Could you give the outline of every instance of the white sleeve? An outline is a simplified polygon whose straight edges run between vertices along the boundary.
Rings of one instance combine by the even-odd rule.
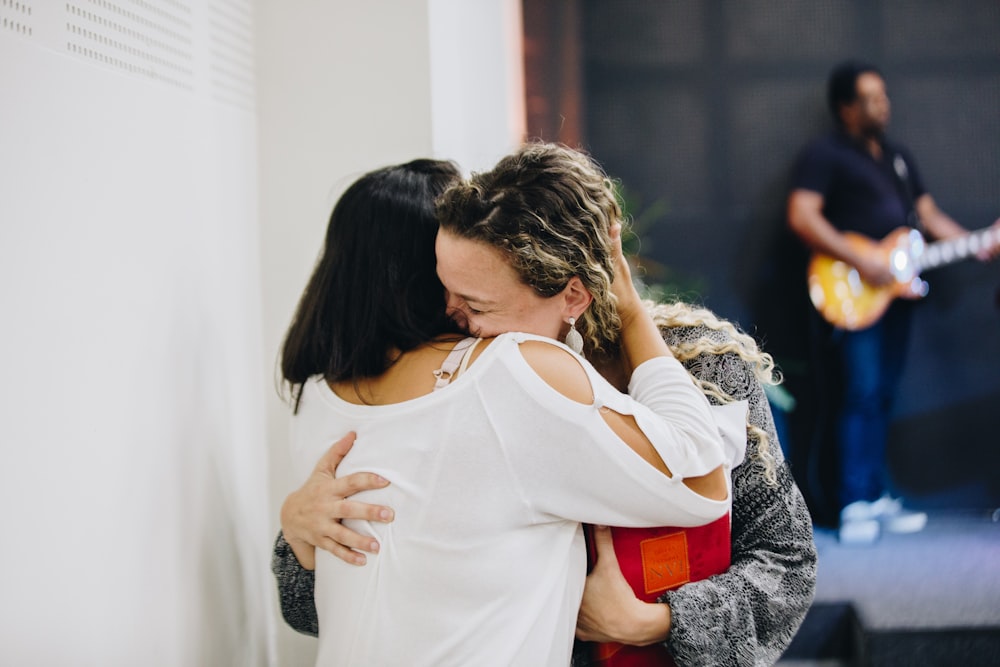
[[[675,358],[658,357],[641,364],[634,372],[629,384],[629,393],[632,398],[665,419],[676,419],[679,413],[676,407],[678,400],[682,400],[677,393],[688,394],[687,385],[699,396],[695,403],[708,406],[711,417],[722,440],[723,462],[731,470],[744,461],[747,445],[746,421],[749,406],[746,400],[720,405],[711,405],[686,370]],[[688,476],[704,474],[715,467],[705,468],[697,465],[694,470],[704,470],[683,475]],[[704,454],[694,453],[695,459],[701,458]],[[683,375],[677,378],[678,367]],[[701,419],[705,416],[698,410]],[[676,392],[671,396],[670,389]]]
[[[654,405],[657,411],[616,390],[590,366],[585,364],[594,392],[595,403],[587,406],[567,398],[539,378],[518,353],[511,367],[517,390],[495,374],[480,386],[488,405],[497,410],[491,420],[501,435],[512,472],[511,481],[522,490],[525,501],[540,517],[546,515],[585,522],[621,526],[701,525],[722,517],[730,509],[730,500],[716,501],[699,495],[682,483],[684,478],[713,470],[724,463],[722,439],[709,403],[680,364],[671,358],[651,364],[634,381],[640,397]],[[603,407],[632,416],[674,474],[669,478],[644,460],[614,433],[601,414]],[[514,420],[500,416],[509,410],[520,417]]]
[[[727,465],[731,471],[745,461],[747,447],[747,417],[749,409],[749,403],[746,399],[725,404],[711,407],[713,417],[718,427],[723,443],[723,449]]]
[[[635,411],[634,416],[640,427],[656,448],[661,457],[674,475],[682,479],[706,474],[725,463],[727,458],[724,454],[722,436],[713,411],[707,399],[681,364],[673,357],[658,357],[642,363],[633,373],[628,387],[631,400],[649,409]],[[662,432],[666,426],[670,427],[671,437]]]

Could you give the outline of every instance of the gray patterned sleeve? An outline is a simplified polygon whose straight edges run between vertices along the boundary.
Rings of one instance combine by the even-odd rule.
[[[684,585],[660,598],[671,606],[672,626],[666,645],[678,664],[687,667],[773,665],[785,650],[800,625],[812,601],[815,588],[817,556],[813,536],[811,516],[783,458],[770,409],[762,387],[747,364],[735,354],[703,355],[685,363],[693,376],[716,383],[728,395],[749,401],[749,421],[767,432],[776,462],[777,485],[769,485],[754,457],[759,449],[751,438],[745,462],[733,471],[732,565],[725,573]],[[696,327],[665,331],[665,337],[681,340],[706,335],[727,336],[718,332]]]
[[[314,572],[302,567],[281,532],[279,532],[272,552],[271,568],[277,582],[281,612],[285,620],[294,630],[307,635],[318,636],[318,620],[314,597]]]

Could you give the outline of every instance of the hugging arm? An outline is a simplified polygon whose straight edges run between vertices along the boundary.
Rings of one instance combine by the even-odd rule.
[[[660,599],[671,607],[671,628],[666,645],[679,664],[691,666],[710,665],[743,666],[775,663],[789,644],[812,602],[815,586],[817,557],[813,535],[811,516],[783,458],[769,406],[762,387],[745,362],[733,354],[693,359],[685,364],[695,377],[712,381],[735,398],[749,400],[749,422],[768,433],[770,454],[775,458],[776,485],[768,484],[758,461],[759,443],[751,437],[745,462],[733,471],[732,563],[727,572],[671,590]],[[688,332],[682,329],[665,335],[685,336]]]
[[[336,468],[353,445],[355,434],[351,433],[332,445],[316,465],[306,482],[286,498],[281,509],[282,531],[278,534],[272,555],[271,567],[278,586],[281,611],[287,623],[297,631],[315,636],[318,632],[318,620],[313,596],[315,551],[315,544],[351,564],[362,565],[366,561],[362,550],[377,551],[377,543],[343,526],[341,520],[345,518],[390,521],[394,518],[391,508],[352,501],[349,497],[360,491],[384,487],[389,482],[376,475],[362,472],[336,478]]]
[[[271,568],[277,582],[281,612],[288,625],[298,632],[314,636],[318,636],[318,620],[314,597],[314,571],[306,569],[299,563],[291,547],[285,539],[283,534],[279,532],[272,555]]]
[[[734,472],[734,493],[732,563],[725,573],[683,586],[666,594],[662,599],[670,605],[672,623],[666,646],[681,665],[746,665],[773,664],[787,647],[802,621],[812,600],[815,586],[816,558],[809,516],[801,497],[784,465],[778,469],[778,487],[772,488],[762,484],[759,472],[746,470],[755,464],[747,461]]]
[[[725,573],[684,585],[661,596],[661,605],[645,603],[635,597],[613,559],[611,567],[601,567],[607,556],[613,556],[612,546],[598,552],[598,565],[588,578],[577,633],[586,639],[643,645],[666,639],[667,648],[679,664],[736,666],[773,664],[789,644],[813,599],[816,571],[816,555],[810,514],[781,456],[771,411],[762,386],[748,363],[735,353],[705,353],[683,362],[691,376],[709,382],[734,399],[748,401],[748,422],[767,433],[770,454],[775,458],[775,484],[768,483],[760,457],[760,442],[749,437],[746,460],[733,471],[732,563]],[[662,328],[663,335],[675,350],[704,338],[714,338],[721,348],[732,341],[726,333],[698,325]],[[650,608],[660,606],[669,608],[666,628],[648,623]],[[589,652],[580,644],[574,656],[574,665],[589,665]]]

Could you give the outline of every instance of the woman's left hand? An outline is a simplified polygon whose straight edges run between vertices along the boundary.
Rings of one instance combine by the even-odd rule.
[[[391,522],[395,514],[390,507],[353,501],[349,498],[360,491],[385,487],[390,483],[374,473],[357,472],[341,477],[336,476],[337,466],[353,446],[355,434],[351,433],[332,445],[315,466],[313,472],[301,487],[287,496],[281,507],[280,520],[283,534],[300,564],[307,570],[315,569],[315,548],[320,547],[349,564],[364,565],[366,561],[365,551],[377,554],[379,546],[376,540],[349,529],[341,523],[343,519],[357,519],[370,521]]]
[[[637,598],[622,573],[615,553],[610,528],[597,526],[593,528],[597,558],[593,570],[587,577],[577,623],[576,636],[583,641],[614,642],[640,646],[665,641],[670,631],[670,605],[659,603],[647,603]]]
[[[616,223],[611,227],[610,234],[612,245],[613,274],[612,291],[617,299],[617,308],[620,315],[630,314],[630,309],[643,307],[638,293],[632,280],[630,266],[628,260],[624,255],[621,236],[623,231],[621,223]]]

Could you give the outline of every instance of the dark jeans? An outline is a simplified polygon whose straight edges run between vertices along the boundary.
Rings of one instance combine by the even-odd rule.
[[[875,325],[860,331],[845,331],[821,324],[818,333],[826,338],[824,347],[839,376],[836,384],[840,395],[830,396],[837,406],[835,422],[839,464],[837,496],[841,508],[857,500],[873,501],[889,490],[890,483],[886,462],[886,446],[893,403],[903,369],[909,340],[912,302],[896,301]]]

